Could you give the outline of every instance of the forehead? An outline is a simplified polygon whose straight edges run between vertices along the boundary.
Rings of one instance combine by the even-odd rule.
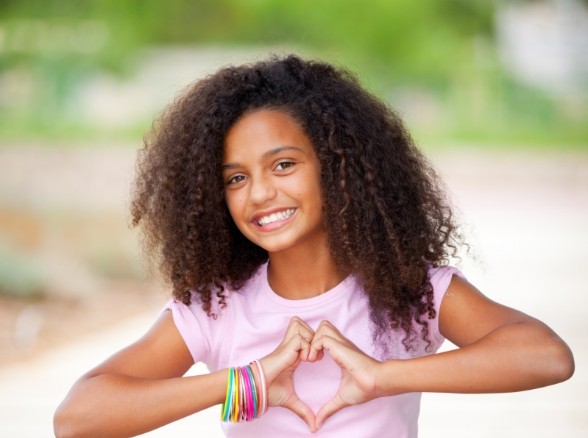
[[[266,149],[288,146],[295,146],[304,150],[314,151],[314,146],[302,126],[293,117],[282,111],[274,109],[261,109],[243,115],[229,130],[225,139],[224,150],[224,161],[236,155],[250,154],[256,152],[261,152]]]

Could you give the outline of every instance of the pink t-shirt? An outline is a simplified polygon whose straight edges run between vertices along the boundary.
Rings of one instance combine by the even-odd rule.
[[[333,289],[310,299],[290,300],[280,297],[269,286],[267,278],[267,264],[264,264],[241,291],[230,293],[226,307],[219,311],[216,319],[207,316],[195,299],[189,307],[171,299],[166,308],[172,311],[174,321],[195,362],[204,362],[211,371],[234,366],[242,366],[273,351],[281,341],[291,316],[298,316],[315,329],[322,320],[328,320],[365,353],[380,360],[384,359],[383,352],[373,343],[367,298],[351,275]],[[363,404],[346,408],[329,418],[317,433],[311,434],[307,425],[291,411],[278,407],[270,408],[265,415],[251,422],[221,424],[228,437],[305,437],[309,436],[332,437],[417,437],[421,393],[410,393],[392,397],[382,397]],[[336,393],[340,379],[340,369],[327,353],[322,360],[315,363],[301,363],[294,374],[296,393],[315,412]],[[429,338],[432,344],[429,351],[425,351],[426,343],[416,340],[414,349],[407,353],[401,342],[404,333],[390,333],[387,358],[404,359],[426,355],[436,351],[444,340],[439,331],[437,318],[429,322]],[[461,275],[454,267],[430,268],[429,275],[433,286],[437,311],[453,275]]]

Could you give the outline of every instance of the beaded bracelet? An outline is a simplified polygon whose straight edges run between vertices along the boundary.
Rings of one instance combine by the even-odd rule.
[[[227,422],[235,422],[250,421],[264,414],[267,409],[267,393],[265,375],[260,362],[256,360],[250,364],[243,367],[228,368],[227,381],[227,388],[226,397],[221,410],[221,420]],[[259,390],[255,381],[251,366],[254,362],[258,371],[261,388]]]

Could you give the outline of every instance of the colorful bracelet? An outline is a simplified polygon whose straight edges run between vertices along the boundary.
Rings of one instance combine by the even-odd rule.
[[[260,400],[261,398],[260,408],[261,412],[260,415],[263,415],[267,410],[267,395],[266,380],[265,376],[264,371],[261,364],[258,360],[254,360],[254,362],[257,367],[259,375],[260,375],[261,387]]]
[[[228,368],[227,379],[227,386],[226,397],[221,410],[221,420],[227,422],[235,422],[250,421],[264,414],[267,410],[267,388],[264,371],[259,361],[256,360],[250,364],[243,367]],[[251,366],[252,364],[256,365],[258,371],[261,388],[258,389]]]

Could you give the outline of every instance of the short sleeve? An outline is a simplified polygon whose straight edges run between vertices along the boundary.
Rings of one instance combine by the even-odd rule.
[[[428,269],[430,282],[433,288],[434,298],[434,306],[436,311],[436,315],[435,319],[430,321],[429,328],[431,339],[436,349],[442,344],[445,339],[441,334],[439,328],[439,318],[441,303],[452,279],[454,275],[465,278],[459,269],[449,266],[441,266]]]
[[[211,318],[206,315],[200,306],[193,301],[191,305],[186,305],[174,299],[170,299],[164,307],[162,311],[171,311],[175,325],[187,346],[193,358],[194,362],[207,362],[211,350],[210,339],[211,330],[210,323]]]

